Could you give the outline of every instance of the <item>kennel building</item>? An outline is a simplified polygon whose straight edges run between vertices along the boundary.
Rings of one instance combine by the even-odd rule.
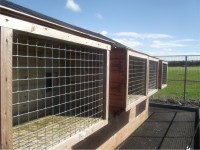
[[[159,59],[155,57],[149,56],[148,59],[148,78],[149,76],[148,81],[148,95],[149,97],[156,93],[158,90],[158,75]]]
[[[109,105],[111,109],[118,109],[118,110],[122,109],[127,111],[146,99],[146,98],[148,91],[148,86],[147,82],[148,78],[147,76],[148,72],[147,73],[148,65],[148,55],[135,51],[121,44],[116,42],[112,47],[112,49],[110,55],[110,105]]]
[[[51,148],[56,145],[59,148],[65,148],[78,142],[103,127],[108,123],[108,114],[109,58],[112,42],[100,35],[65,23],[41,14],[20,6],[8,1],[0,1],[0,27],[1,51],[0,55],[1,71],[1,76],[0,80],[1,84],[0,119],[0,149],[44,149]]]
[[[167,87],[167,83],[168,69],[168,62],[161,60],[159,60],[159,70],[158,83],[158,87],[159,89],[163,89],[163,88]]]

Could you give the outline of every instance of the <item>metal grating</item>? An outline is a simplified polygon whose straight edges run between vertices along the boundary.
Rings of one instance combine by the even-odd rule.
[[[149,89],[148,87],[149,92],[153,90],[157,89],[157,85],[158,71],[157,73],[158,67],[158,62],[150,60],[149,61]]]
[[[146,92],[146,59],[136,57],[132,56],[129,56],[129,71],[128,88],[128,104],[130,104],[135,101],[144,96]]]
[[[105,51],[93,48],[82,47],[79,45],[75,45],[64,43],[61,41],[51,40],[15,31],[13,39],[13,120],[13,145],[14,149],[46,149],[66,139],[100,121],[103,119],[104,71],[104,67]]]
[[[185,110],[184,109],[179,107],[170,109],[170,106],[161,107],[159,106],[154,105],[154,107],[150,107],[151,116],[135,131],[126,140],[122,145],[120,145],[119,149],[187,149],[191,142],[191,149],[195,148],[194,144],[196,144],[191,141],[193,137],[195,129],[195,122],[192,121],[195,116],[195,113]],[[185,119],[182,118],[185,116]],[[196,147],[197,150],[199,148],[197,147]]]
[[[122,150],[137,150],[142,149],[140,150],[149,149],[158,149],[158,147],[161,140],[162,142],[162,138],[158,137],[154,137],[152,141],[152,137],[136,136],[137,137],[130,136],[130,137],[126,139],[126,141],[117,149]]]
[[[167,64],[163,64],[162,73],[162,84],[167,84]]]
[[[194,134],[195,122],[187,122],[181,121],[183,122],[178,122],[174,121],[171,126],[166,136],[167,137],[178,137],[187,138],[185,137],[190,138],[192,138],[193,134]]]
[[[173,138],[165,138],[160,148],[161,149],[188,149],[187,146],[188,148],[188,144],[189,144],[191,139],[189,138],[177,138],[171,137]],[[193,150],[193,146],[191,148],[190,146],[190,150],[192,148]]]

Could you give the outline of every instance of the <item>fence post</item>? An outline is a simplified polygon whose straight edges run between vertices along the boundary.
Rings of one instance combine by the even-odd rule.
[[[186,90],[187,76],[187,57],[189,56],[185,56],[185,68],[184,81],[184,106],[186,102]]]

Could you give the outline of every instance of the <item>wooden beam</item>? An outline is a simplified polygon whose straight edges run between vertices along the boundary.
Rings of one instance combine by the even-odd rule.
[[[100,42],[90,39],[82,37],[65,32],[54,29],[40,25],[32,23],[18,19],[6,16],[1,14],[0,17],[1,18],[0,22],[0,26],[22,31],[30,33],[44,36],[54,38],[65,41],[70,42],[76,43],[77,44],[81,44],[87,46],[93,47],[106,50],[111,50],[111,45]]]
[[[1,84],[0,93],[0,128],[1,126],[0,131],[0,149],[12,149],[12,36],[13,34],[12,29],[1,27],[1,49],[0,55],[1,75],[0,80]]]
[[[151,60],[157,62],[159,61],[159,59],[154,57],[149,57],[151,56],[148,57],[150,61]]]
[[[144,59],[148,59],[148,56],[144,54],[138,53],[140,52],[128,51],[128,55],[130,55],[136,57],[143,58]]]

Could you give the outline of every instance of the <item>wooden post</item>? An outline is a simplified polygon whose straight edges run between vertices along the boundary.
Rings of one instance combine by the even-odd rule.
[[[110,68],[110,52],[108,49],[106,52],[105,58],[104,73],[104,106],[103,108],[104,114],[103,118],[106,120],[108,120],[109,104],[108,105],[109,101],[109,76],[110,72],[109,74]]]
[[[12,29],[1,27],[1,34],[0,39],[1,43],[0,52],[0,66],[1,64],[0,73],[1,71],[0,77],[0,81],[1,85],[0,90],[0,149],[10,149],[14,148],[12,146],[12,31],[13,33]]]
[[[128,90],[129,76],[129,53],[127,50],[126,55],[126,75],[125,73],[126,77],[126,93],[125,95],[126,105],[125,104],[126,108],[128,105]]]
[[[159,61],[158,59],[157,66],[157,85],[156,86],[158,90],[159,88]]]

